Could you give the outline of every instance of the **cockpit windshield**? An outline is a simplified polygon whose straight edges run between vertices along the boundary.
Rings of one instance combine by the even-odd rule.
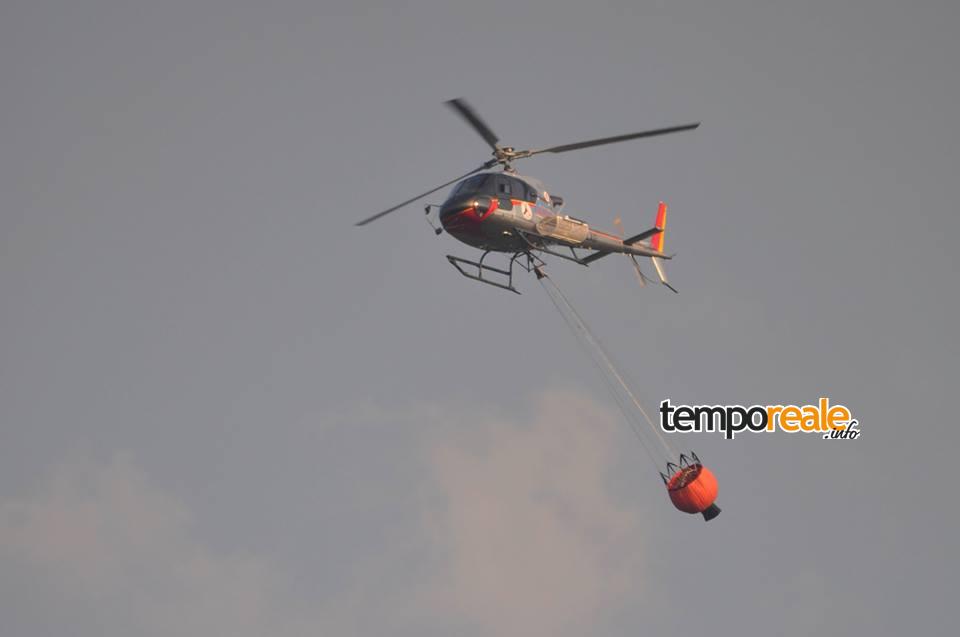
[[[471,177],[459,183],[450,194],[451,197],[462,194],[481,194],[510,199],[519,199],[534,202],[537,198],[537,191],[531,185],[516,177],[499,173],[483,173]]]
[[[479,174],[471,177],[459,183],[457,187],[451,192],[451,196],[461,193],[478,193],[485,194],[488,189],[492,192],[489,193],[493,195],[492,180],[493,175],[485,174]],[[490,188],[485,187],[487,181],[490,181]]]

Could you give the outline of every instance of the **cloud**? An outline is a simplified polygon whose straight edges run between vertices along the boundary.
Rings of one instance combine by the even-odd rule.
[[[129,454],[119,453],[104,462],[61,463],[22,497],[0,501],[0,613],[32,634],[44,623],[75,635],[208,635],[427,634],[456,628],[488,635],[559,636],[582,633],[641,593],[642,544],[638,514],[612,495],[608,482],[622,430],[613,413],[583,396],[554,392],[541,395],[531,413],[508,421],[438,406],[418,407],[410,414],[365,410],[352,418],[378,421],[377,427],[395,427],[398,421],[427,423],[408,460],[424,470],[387,485],[378,474],[341,486],[335,497],[359,498],[365,508],[383,507],[402,494],[419,493],[391,524],[385,545],[318,536],[316,542],[336,542],[349,568],[302,573],[266,548],[260,555],[229,552],[214,537],[199,538],[192,521],[205,511],[188,509],[184,500],[154,484]],[[3,599],[4,591],[20,591],[16,601]],[[315,549],[304,545],[291,550],[293,555]],[[451,432],[450,423],[459,420],[462,427]]]
[[[80,608],[80,624],[71,627],[74,634],[204,635],[219,634],[247,635],[277,633],[287,622],[279,622],[273,587],[275,579],[264,561],[248,556],[218,554],[191,537],[189,530],[190,515],[181,502],[151,485],[127,455],[119,454],[105,464],[82,462],[63,465],[28,498],[5,502],[0,507],[0,564],[23,568],[44,582],[44,597],[30,602],[51,609],[68,606]]]
[[[617,609],[627,594],[639,594],[642,550],[638,515],[612,496],[607,482],[614,459],[617,423],[611,412],[585,397],[553,392],[541,396],[531,424],[488,421],[463,438],[435,446],[431,454],[435,477],[443,495],[443,505],[430,513],[429,528],[447,556],[437,580],[433,582],[432,602],[489,635],[524,635],[530,637],[580,634],[606,612]]]

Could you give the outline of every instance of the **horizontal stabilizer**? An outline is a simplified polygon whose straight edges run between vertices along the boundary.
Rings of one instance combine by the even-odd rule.
[[[597,252],[581,258],[579,263],[586,265],[612,253],[604,251],[597,251]]]
[[[625,245],[632,245],[650,237],[655,234],[661,232],[661,228],[654,227],[647,230],[634,236],[628,238],[623,241]]]

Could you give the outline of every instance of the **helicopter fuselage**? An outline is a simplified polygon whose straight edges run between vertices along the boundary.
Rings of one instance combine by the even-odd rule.
[[[548,196],[539,184],[530,180],[501,173],[481,173],[458,184],[440,208],[439,216],[442,226],[450,235],[464,243],[480,249],[504,252],[515,252],[524,250],[529,246],[521,233],[535,237],[537,224],[540,220],[557,215],[552,203],[543,198]]]
[[[487,251],[517,253],[554,245],[645,256],[652,255],[648,245],[626,243],[621,237],[590,228],[588,224],[575,218],[560,214],[562,199],[555,196],[551,197],[537,179],[503,172],[488,172],[475,175],[458,183],[439,210],[439,218],[443,227],[451,236],[468,245]]]
[[[460,242],[485,251],[477,262],[447,254],[448,261],[466,277],[516,292],[513,282],[513,266],[520,258],[522,266],[543,278],[542,261],[535,253],[544,253],[586,265],[611,254],[629,254],[641,282],[647,281],[634,256],[650,257],[661,282],[669,287],[659,260],[672,258],[662,251],[667,206],[661,201],[654,227],[627,238],[593,229],[585,222],[561,213],[563,202],[559,197],[551,197],[536,179],[518,176],[513,169],[513,162],[546,153],[561,153],[695,129],[699,122],[599,138],[542,148],[517,150],[513,147],[500,144],[498,137],[465,100],[457,98],[446,103],[479,134],[491,149],[493,157],[470,171],[359,221],[354,225],[363,226],[451,185],[456,184],[439,210],[439,219],[442,229],[433,227],[439,235],[444,229]],[[489,252],[513,253],[505,269],[483,264]],[[491,273],[507,279],[498,283],[488,280]],[[499,165],[504,172],[485,172]],[[557,252],[553,246],[562,246],[564,250]],[[429,214],[433,206],[428,204],[425,211]]]

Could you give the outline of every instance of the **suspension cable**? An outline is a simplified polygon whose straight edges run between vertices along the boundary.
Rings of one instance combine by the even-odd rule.
[[[642,415],[657,441],[662,448],[661,452],[666,460],[674,460],[678,455],[668,443],[633,392],[600,342],[590,329],[584,320],[553,280],[547,276],[540,278],[540,282],[554,306],[576,338],[582,349],[587,353],[595,367],[601,372],[601,377],[625,418],[628,424],[655,465],[660,466],[662,462],[651,449],[636,414]]]

